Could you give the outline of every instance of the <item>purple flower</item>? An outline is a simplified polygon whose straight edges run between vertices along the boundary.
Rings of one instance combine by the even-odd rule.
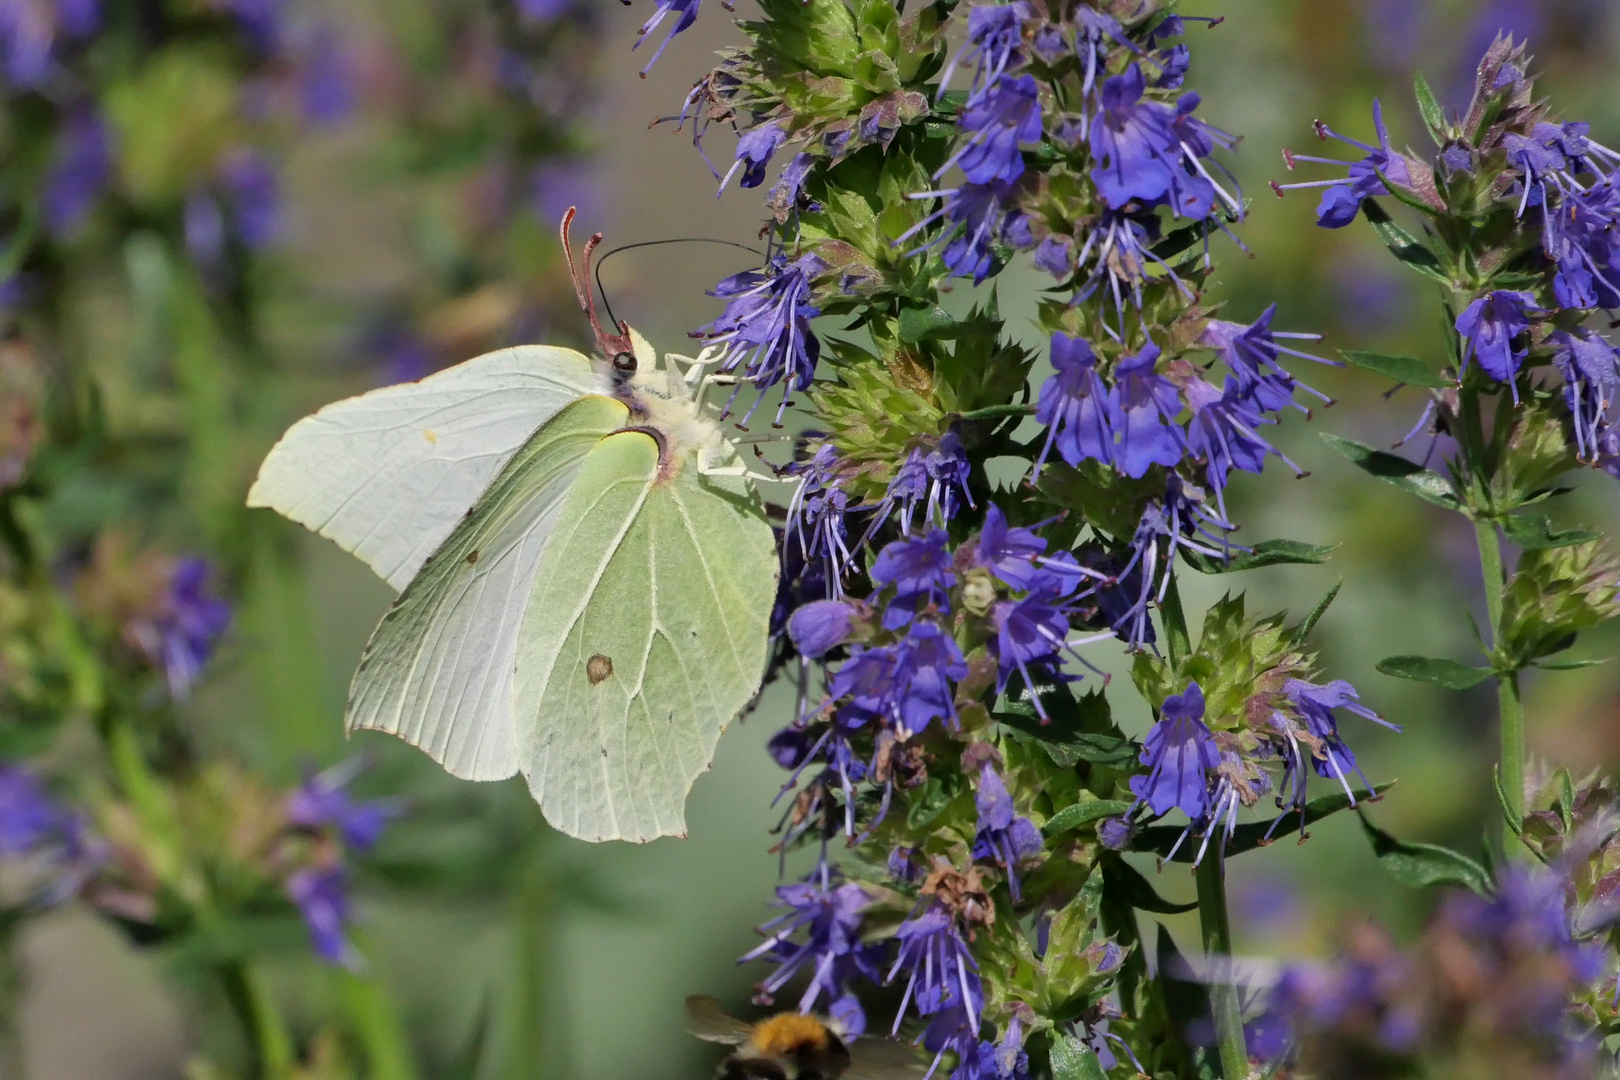
[[[806,658],[819,659],[832,649],[846,642],[851,634],[855,613],[854,607],[847,602],[832,600],[819,600],[806,604],[794,611],[788,622],[788,631],[796,649]]]
[[[1177,552],[1184,548],[1212,558],[1225,558],[1232,546],[1224,535],[1236,527],[1211,511],[1203,496],[1173,472],[1168,478],[1165,495],[1147,505],[1130,542],[1130,558],[1117,576],[1121,584],[1140,581],[1140,591],[1112,624],[1132,649],[1143,648],[1153,640],[1148,607],[1163,600]]]
[[[1161,718],[1147,734],[1140,757],[1141,763],[1150,767],[1149,775],[1132,777],[1129,785],[1138,803],[1145,802],[1156,817],[1166,814],[1172,809],[1179,808],[1193,821],[1204,818],[1209,810],[1207,775],[1220,764],[1220,756],[1210,732],[1203,719],[1205,704],[1201,687],[1193,681],[1183,693],[1167,697],[1160,711]]]
[[[224,4],[231,12],[255,49],[266,56],[279,50],[282,37],[281,19],[284,13],[285,0],[224,0]]]
[[[46,178],[42,201],[46,225],[54,237],[62,237],[72,233],[83,221],[108,185],[113,166],[110,134],[98,113],[92,108],[81,108],[70,112],[60,131],[52,165]]]
[[[43,81],[50,67],[54,33],[53,17],[48,5],[30,0],[0,0],[0,59],[4,65],[6,77],[13,87],[23,90],[33,89]]]
[[[335,124],[348,118],[354,110],[356,97],[355,74],[350,55],[340,34],[330,24],[319,28],[301,57],[298,82],[304,115],[310,122],[320,125]]]
[[[1528,348],[1514,346],[1514,340],[1530,328],[1529,314],[1536,308],[1532,293],[1522,291],[1498,290],[1476,300],[1465,309],[1456,321],[1456,330],[1464,339],[1462,368],[1465,372],[1469,362],[1477,357],[1480,365],[1492,379],[1509,384],[1514,404],[1519,401],[1516,378],[1521,364],[1528,354]]]
[[[279,182],[273,164],[260,152],[244,150],[231,155],[221,168],[220,175],[237,233],[245,246],[251,250],[259,250],[270,246],[279,238],[282,228]]]
[[[926,193],[915,197],[944,198],[944,204],[899,237],[894,244],[899,245],[942,218],[947,225],[938,236],[909,255],[943,245],[942,260],[954,276],[972,277],[977,285],[990,275],[996,260],[991,246],[1003,238],[1010,222],[1021,220],[1014,213],[1020,196],[1017,186],[997,181],[984,184],[966,183],[956,188]]]
[[[854,560],[847,541],[848,496],[842,489],[841,463],[833,445],[822,443],[808,461],[792,463],[784,472],[801,477],[788,508],[785,532],[806,563],[821,563],[825,568],[825,579],[831,597],[842,597],[842,583]]]
[[[1350,683],[1338,679],[1322,687],[1296,679],[1289,679],[1284,685],[1284,693],[1307,727],[1309,733],[1321,742],[1322,750],[1313,763],[1318,776],[1337,778],[1354,804],[1354,794],[1348,782],[1346,773],[1355,772],[1370,792],[1374,787],[1360,772],[1354,755],[1343,741],[1338,730],[1334,710],[1342,709],[1398,732],[1400,727],[1383,719],[1359,702],[1359,697]],[[1294,789],[1296,801],[1303,801],[1303,776],[1297,778]]]
[[[779,383],[785,386],[775,422],[779,424],[791,391],[808,389],[820,354],[820,343],[809,324],[821,311],[810,303],[809,279],[825,268],[817,258],[807,254],[794,261],[776,254],[764,269],[747,271],[725,279],[709,294],[730,301],[720,317],[692,335],[719,349],[719,370],[730,373],[743,366],[745,378],[762,392]],[[746,424],[759,404],[757,400],[743,419]]]
[[[1609,342],[1582,327],[1572,334],[1560,331],[1552,335],[1551,340],[1556,346],[1555,363],[1563,375],[1565,383],[1564,396],[1570,412],[1578,459],[1595,464],[1600,457],[1605,434],[1614,429],[1609,412],[1620,384],[1620,354]]]
[[[1106,284],[1120,320],[1122,337],[1125,300],[1129,295],[1134,307],[1141,309],[1143,284],[1148,280],[1149,265],[1156,266],[1190,302],[1195,295],[1168,264],[1151,250],[1160,237],[1159,217],[1153,213],[1106,210],[1089,233],[1075,262],[1085,279],[1072,304],[1084,303]]]
[[[1181,152],[1175,127],[1176,111],[1160,102],[1143,99],[1146,83],[1138,65],[1132,64],[1126,71],[1103,82],[1099,112],[1089,128],[1090,149],[1098,164],[1091,174],[1101,197],[1110,208],[1119,209],[1136,200],[1149,205],[1166,198],[1177,182]]]
[[[993,503],[987,507],[986,517],[974,555],[974,564],[988,570],[1010,587],[1027,591],[1037,582],[1039,562],[1047,547],[1048,542],[1027,528],[1009,526],[1005,514]]]
[[[1250,397],[1242,392],[1236,377],[1228,376],[1224,391],[1195,376],[1186,385],[1185,393],[1192,416],[1187,432],[1187,444],[1193,456],[1206,462],[1206,478],[1216,495],[1218,510],[1225,518],[1224,491],[1233,469],[1259,474],[1268,455],[1275,455],[1301,475],[1304,471],[1257,433],[1259,427],[1277,421],[1264,415]]]
[[[916,507],[925,503],[925,522],[935,525],[944,525],[954,518],[961,499],[970,506],[974,505],[967,486],[971,468],[960,440],[953,429],[940,438],[935,447],[925,453],[922,445],[912,447],[888,486],[862,539],[863,544],[870,539],[898,507],[901,533],[909,537]]]
[[[1097,359],[1088,342],[1059,332],[1052,336],[1050,355],[1055,374],[1047,379],[1040,390],[1036,419],[1047,428],[1047,437],[1034,468],[1036,478],[1055,444],[1064,462],[1077,467],[1086,458],[1111,465],[1114,460],[1115,429],[1122,424],[1114,397],[1096,371]]]
[[[893,541],[881,550],[870,568],[869,575],[874,583],[881,588],[893,586],[901,597],[923,594],[940,601],[957,580],[953,571],[953,556],[949,548],[949,537],[945,530],[936,528],[925,535]]]
[[[288,796],[284,808],[287,819],[294,826],[309,830],[336,829],[348,848],[357,852],[366,851],[374,845],[389,821],[399,814],[398,805],[391,801],[357,801],[348,794],[347,787],[363,767],[363,759],[355,758],[318,773],[307,775],[303,783]]]
[[[1325,228],[1342,228],[1354,220],[1364,199],[1387,195],[1388,191],[1379,174],[1404,187],[1410,187],[1411,179],[1406,159],[1392,149],[1380,102],[1374,101],[1374,121],[1379,143],[1376,147],[1338,134],[1319,120],[1316,125],[1318,137],[1323,140],[1336,139],[1366,152],[1366,156],[1354,162],[1285,152],[1285,162],[1291,171],[1299,161],[1348,168],[1348,180],[1327,180],[1272,185],[1279,195],[1286,190],[1327,188],[1318,210],[1318,225]]]
[[[998,664],[997,692],[1004,692],[1014,673],[1022,678],[1032,705],[1043,722],[1048,721],[1038,690],[1042,682],[1070,682],[1080,677],[1063,672],[1061,666],[1065,652],[1083,665],[1095,669],[1076,650],[1076,646],[1113,635],[1104,634],[1078,641],[1069,641],[1071,607],[1080,597],[1065,599],[1039,587],[1024,599],[998,602],[992,610],[992,620],[996,630],[994,649]],[[1036,581],[1060,580],[1043,576]]]
[[[1045,271],[1060,281],[1066,280],[1073,272],[1076,266],[1074,242],[1072,237],[1064,235],[1050,235],[1040,241],[1032,258],[1032,264],[1037,268]]]
[[[57,30],[65,37],[79,39],[88,38],[97,32],[101,24],[101,0],[53,0]]]
[[[1620,308],[1620,188],[1612,174],[1585,187],[1576,181],[1563,186],[1556,204],[1549,204],[1543,211],[1543,247],[1547,256],[1555,262],[1554,292],[1559,305],[1568,308]]]
[[[773,995],[801,972],[809,975],[809,981],[796,1007],[802,1012],[811,1012],[824,1000],[845,1020],[858,1021],[848,1034],[859,1035],[864,1031],[864,1016],[849,983],[858,976],[875,982],[881,975],[882,946],[861,943],[862,913],[873,901],[861,886],[852,882],[834,886],[824,866],[803,883],[777,887],[777,905],[788,910],[763,925],[760,932],[770,935],[764,943],[741,958],[741,962],[766,957],[780,964],[759,986],[765,995]],[[803,940],[790,940],[803,931]]]
[[[1115,466],[1126,476],[1139,479],[1155,464],[1172,467],[1180,462],[1187,452],[1186,441],[1176,419],[1183,408],[1174,384],[1154,371],[1162,351],[1149,340],[1138,354],[1123,357],[1114,370],[1116,384],[1114,394],[1117,408]]]
[[[767,123],[755,127],[742,134],[737,143],[735,162],[719,183],[721,193],[740,168],[744,171],[739,185],[744,188],[759,187],[763,182],[768,165],[774,154],[786,139],[786,131],[776,123]]]
[[[918,1015],[927,1016],[949,1011],[960,1016],[970,1031],[977,1035],[983,1004],[982,987],[977,965],[952,916],[937,901],[921,913],[901,924],[894,934],[899,946],[898,956],[885,981],[892,983],[903,971],[908,977],[892,1033],[897,1033],[908,1006],[914,1004]]]
[[[955,640],[934,622],[918,620],[912,624],[894,652],[894,702],[890,710],[907,732],[921,732],[934,718],[948,721],[953,728],[957,722],[954,683],[968,676],[969,670]]]
[[[231,616],[230,605],[208,592],[209,564],[201,558],[187,556],[176,563],[168,588],[152,613],[134,622],[129,631],[132,638],[152,662],[164,669],[173,698],[183,699],[200,676],[218,641],[230,624]]]
[[[1025,172],[1020,143],[1039,141],[1042,134],[1042,114],[1036,83],[1032,75],[1002,76],[963,111],[958,127],[969,136],[933,176],[938,180],[954,165],[960,165],[969,183],[1014,182]]]
[[[358,955],[346,932],[351,910],[347,889],[348,873],[341,864],[327,866],[308,867],[292,874],[286,881],[287,892],[298,908],[310,935],[312,947],[317,956],[329,963],[354,968],[360,963]]]
[[[940,76],[940,93],[944,92],[958,64],[970,58],[976,65],[968,96],[968,104],[975,103],[985,88],[998,81],[1006,70],[1024,63],[1022,49],[1024,24],[1032,18],[1025,0],[1015,0],[1005,4],[979,3],[970,9],[968,17],[968,45],[953,58]]]
[[[577,0],[518,0],[518,12],[523,18],[538,22],[551,21],[570,14],[574,11]]]
[[[187,250],[200,266],[213,271],[222,266],[225,258],[227,239],[224,217],[217,200],[206,191],[197,191],[188,196],[183,206],[182,225]]]
[[[1012,899],[1016,902],[1020,899],[1017,867],[1019,863],[1040,853],[1044,846],[1040,832],[1027,817],[1016,814],[1013,802],[1002,778],[993,765],[987,762],[980,768],[980,780],[975,799],[978,817],[972,857],[977,860],[989,860],[1006,870]]]
[[[1287,355],[1337,367],[1339,363],[1280,344],[1278,339],[1319,341],[1321,335],[1273,331],[1270,326],[1277,310],[1274,303],[1252,324],[1247,326],[1218,319],[1209,320],[1198,341],[1198,345],[1215,350],[1237,380],[1241,393],[1252,398],[1264,412],[1279,412],[1292,405],[1295,392],[1301,389],[1325,402],[1331,403],[1331,399],[1310,387],[1300,383],[1280,364],[1280,356]]]
[[[668,15],[677,13],[678,17],[658,46],[653,56],[641,72],[643,79],[660,57],[673,38],[693,25],[703,0],[657,0],[658,6],[654,13],[640,29],[632,50],[637,49]]]

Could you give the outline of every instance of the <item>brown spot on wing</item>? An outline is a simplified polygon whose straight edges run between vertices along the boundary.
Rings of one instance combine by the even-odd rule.
[[[602,654],[593,654],[587,662],[586,669],[587,677],[592,686],[598,685],[613,675],[614,669],[613,663],[611,658]]]

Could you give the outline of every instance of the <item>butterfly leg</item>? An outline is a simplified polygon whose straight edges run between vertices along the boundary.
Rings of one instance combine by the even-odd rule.
[[[775,472],[751,468],[748,463],[739,459],[730,464],[720,465],[715,462],[713,454],[707,447],[698,454],[697,466],[699,474],[705,476],[732,477],[744,477],[762,483],[797,483],[801,477],[784,475]]]

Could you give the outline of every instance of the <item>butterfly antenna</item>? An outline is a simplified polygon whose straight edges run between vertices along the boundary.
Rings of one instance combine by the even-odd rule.
[[[682,243],[704,243],[724,245],[748,251],[764,260],[769,256],[752,246],[729,240],[705,237],[688,237],[638,242],[617,247],[602,255],[595,265],[595,276],[597,289],[601,294],[604,307],[608,314],[610,321],[614,318],[607,292],[603,285],[601,276],[603,264],[610,258],[622,252],[642,248]]]
[[[579,304],[588,317],[595,336],[598,349],[603,356],[611,359],[624,354],[634,355],[634,347],[626,325],[613,320],[610,307],[607,313],[617,334],[609,334],[603,327],[598,316],[594,294],[590,287],[590,270],[592,254],[603,239],[600,232],[593,234],[583,247],[579,261],[575,259],[570,240],[570,228],[576,213],[576,207],[570,206],[561,220],[560,236]]]

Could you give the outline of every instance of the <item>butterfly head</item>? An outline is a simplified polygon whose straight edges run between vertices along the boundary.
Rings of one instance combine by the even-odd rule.
[[[624,323],[613,323],[611,334],[603,325],[598,314],[595,295],[591,288],[589,277],[592,255],[602,239],[602,233],[594,233],[583,247],[577,261],[571,244],[570,229],[577,208],[570,207],[563,217],[560,228],[561,241],[580,306],[590,321],[599,355],[606,358],[610,368],[609,373],[615,387],[620,387],[632,380],[641,364],[636,335]]]

